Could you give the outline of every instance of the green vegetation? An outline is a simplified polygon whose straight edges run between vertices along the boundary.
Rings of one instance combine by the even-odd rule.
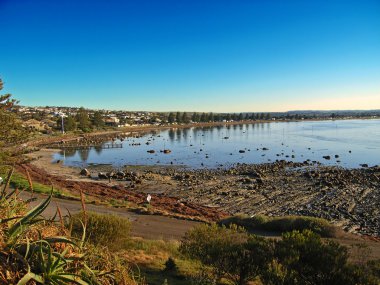
[[[260,230],[273,232],[282,233],[288,232],[296,230],[301,231],[306,230],[310,230],[324,237],[335,237],[337,230],[337,228],[324,219],[304,216],[292,216],[274,217],[270,217],[259,215],[252,217],[244,215],[239,215],[237,216],[233,216],[220,221],[220,224],[227,226],[233,224],[243,227],[249,231],[255,231]]]
[[[211,112],[209,113],[199,113],[195,112],[191,113],[191,117],[188,113],[184,112],[182,114],[179,112],[174,113],[170,112],[166,118],[165,122],[166,121],[171,124],[175,122],[179,124],[186,124],[191,122],[198,123],[220,122],[227,121],[246,121],[251,120],[249,121],[262,120],[269,120],[273,117],[268,113],[266,114],[262,113],[258,114],[250,113],[239,113],[241,114],[233,113],[219,113],[215,114]]]
[[[62,220],[55,222],[43,219],[39,216],[49,203],[50,198],[37,208],[25,214],[26,204],[17,199],[15,193],[2,197],[0,211],[0,272],[8,272],[7,276],[0,274],[0,284],[16,284],[22,280],[32,279],[38,284],[178,284],[182,285],[199,284],[274,284],[278,285],[293,284],[378,284],[380,276],[380,261],[357,264],[348,263],[348,249],[333,242],[321,240],[320,236],[309,230],[284,233],[281,240],[269,239],[250,234],[242,227],[236,226],[229,220],[229,226],[202,225],[188,232],[181,242],[170,241],[148,240],[130,237],[130,222],[124,218],[87,212],[73,215],[65,225]],[[261,217],[261,223],[256,216],[256,223],[264,224],[272,219]],[[19,256],[25,256],[25,251],[29,251],[26,260],[18,260]],[[30,184],[29,188],[37,187]]]
[[[8,187],[12,169],[0,192],[0,284],[49,284],[53,285],[62,284],[76,284],[80,285],[95,284],[136,284],[129,276],[129,270],[119,264],[106,249],[99,247],[87,247],[85,242],[86,236],[86,222],[83,223],[83,234],[81,239],[72,238],[62,222],[58,224],[52,220],[46,220],[40,216],[52,200],[50,196],[38,206],[27,212],[27,203],[19,199],[16,191],[9,191]]]
[[[268,263],[272,252],[270,242],[263,238],[247,234],[243,229],[233,225],[229,228],[219,227],[215,224],[211,225],[202,225],[188,232],[182,242],[180,251],[191,258],[199,259],[204,264],[208,266],[212,266],[214,269],[213,275],[215,280],[220,280],[224,277],[234,284],[246,284],[248,280],[254,280],[261,272],[261,265]]]
[[[150,284],[157,285],[163,284],[166,280],[168,284],[192,284],[194,277],[202,270],[201,265],[198,261],[192,260],[185,257],[178,251],[179,246],[179,242],[175,241],[151,240],[146,240],[139,238],[131,238],[129,233],[130,227],[130,222],[123,218],[117,216],[103,215],[86,212],[85,216],[83,213],[74,215],[67,222],[67,227],[72,229],[71,234],[78,239],[82,237],[83,229],[82,222],[87,221],[85,242],[87,243],[87,247],[95,248],[106,248],[120,264],[125,264],[132,267],[129,273],[136,280]]]
[[[87,232],[86,241],[90,242],[95,245],[108,246],[118,244],[124,241],[130,237],[130,220],[116,216],[110,215],[104,215],[91,212],[86,212],[85,214],[83,213],[72,215],[69,224],[72,229],[72,236],[79,238],[83,235],[83,230],[82,221],[86,219],[86,230]]]
[[[24,142],[27,138],[29,133],[22,125],[22,123],[13,112],[11,112],[13,108],[17,101],[11,98],[11,94],[0,95],[0,147],[3,151],[0,151],[0,163],[15,163],[16,158],[19,158],[15,154],[23,151],[21,148],[18,149],[14,147]],[[0,78],[0,92],[3,88],[3,83]]]
[[[31,189],[31,184],[26,177],[19,173],[15,172],[12,176],[10,182],[10,186],[15,189],[32,191],[37,193],[46,194],[51,194],[55,197],[62,198],[74,199],[78,199],[79,198],[72,195],[72,194],[67,191],[62,190],[58,189],[52,189],[52,186],[45,185],[40,183],[33,183]],[[4,176],[4,172],[0,170],[0,176]]]
[[[209,280],[217,280],[213,284],[217,284],[224,279],[233,284],[247,284],[250,280],[270,285],[301,284],[319,285],[328,284],[378,284],[380,280],[378,265],[379,261],[360,265],[355,265],[348,263],[348,252],[347,248],[331,241],[323,242],[319,235],[309,230],[288,232],[283,234],[282,239],[278,240],[262,238],[248,233],[243,229],[233,225],[229,227],[220,226],[215,225],[202,225],[188,232],[184,238],[179,250],[186,256],[199,260],[205,265],[212,266],[213,270]]]

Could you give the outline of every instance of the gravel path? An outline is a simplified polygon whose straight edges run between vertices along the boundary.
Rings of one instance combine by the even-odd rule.
[[[96,205],[88,204],[86,206],[87,210],[99,213],[110,214],[116,215],[128,218],[132,224],[132,228],[131,232],[132,236],[156,240],[160,239],[169,240],[180,240],[186,231],[201,223],[193,221],[183,220],[163,216],[147,215],[143,215],[130,212],[124,209],[120,209]],[[57,206],[60,207],[63,216],[67,215],[69,210],[71,214],[77,213],[81,211],[81,204],[79,201],[53,198],[51,203],[45,211],[43,215],[47,218],[53,217],[56,211]],[[32,208],[37,205],[47,198],[48,196],[34,193],[36,200],[29,204]],[[22,199],[26,200],[31,198],[31,192],[23,192],[19,195]]]

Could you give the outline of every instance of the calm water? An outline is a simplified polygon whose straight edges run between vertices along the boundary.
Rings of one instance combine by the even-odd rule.
[[[79,166],[83,167],[89,164],[111,164],[117,167],[126,165],[185,165],[193,168],[227,166],[236,163],[262,163],[282,159],[296,161],[315,160],[327,165],[340,165],[346,167],[357,167],[361,164],[367,164],[371,166],[380,164],[380,120],[349,120],[345,121],[289,122],[247,124],[241,125],[213,127],[163,130],[159,132],[143,134],[142,137],[136,138],[130,137],[123,141],[123,148],[108,149],[72,150],[55,154],[54,159],[64,159],[66,165]],[[170,149],[172,153],[166,154],[159,151],[165,149]],[[148,150],[156,150],[154,154],[147,153]],[[331,156],[331,160],[323,159],[327,155]],[[138,146],[132,146],[133,142],[142,144]],[[243,149],[245,153],[238,152]],[[334,157],[339,154],[339,158]]]

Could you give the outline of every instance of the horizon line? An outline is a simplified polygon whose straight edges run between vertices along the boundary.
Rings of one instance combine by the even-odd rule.
[[[83,106],[51,106],[47,105],[43,106],[21,105],[16,105],[19,107],[42,108],[83,108],[87,110],[115,111],[139,112],[144,112],[167,113],[175,112],[198,113],[213,113],[217,114],[232,113],[277,113],[300,112],[342,112],[346,111],[351,112],[380,111],[380,108],[376,109],[303,109],[296,109],[284,111],[243,111],[231,112],[225,111],[221,112],[209,111],[192,111],[170,110],[166,111],[142,110],[115,109],[99,108],[91,108]]]

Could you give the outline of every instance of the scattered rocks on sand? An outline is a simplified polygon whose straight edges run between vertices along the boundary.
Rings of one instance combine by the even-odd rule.
[[[242,213],[250,215],[262,214],[279,216],[286,215],[304,215],[324,218],[340,225],[346,230],[363,234],[376,236],[380,235],[380,168],[372,167],[357,169],[347,169],[331,166],[323,166],[306,161],[302,163],[289,162],[283,160],[272,163],[256,165],[239,164],[227,169],[178,170],[173,173],[169,171],[164,173],[174,179],[179,186],[173,187],[166,193],[203,205],[218,207],[231,214]]]

